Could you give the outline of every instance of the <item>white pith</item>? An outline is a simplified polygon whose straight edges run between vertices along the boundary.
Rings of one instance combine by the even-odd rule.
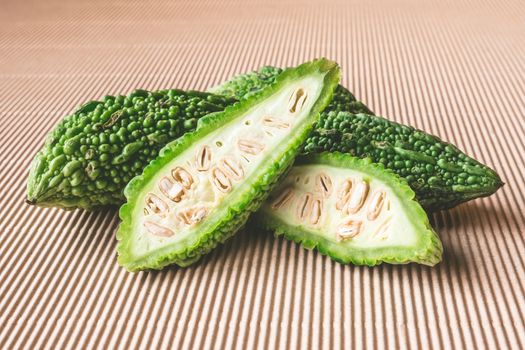
[[[212,218],[219,217],[245,192],[245,187],[255,183],[261,175],[261,164],[268,161],[272,163],[279,159],[279,154],[287,148],[291,139],[290,134],[304,122],[310,110],[320,95],[323,85],[324,74],[319,73],[289,84],[257,106],[199,140],[173,160],[162,171],[155,175],[143,189],[138,197],[133,214],[133,231],[134,237],[131,249],[135,256],[142,256],[157,249],[184,241],[195,241],[195,237],[199,235],[204,224],[212,224]],[[193,179],[193,184],[184,193],[178,201],[169,198],[160,190],[158,185],[165,176],[175,181],[169,172],[178,167],[185,169]],[[145,201],[152,193],[168,205],[169,210],[158,214],[153,212]],[[307,97],[303,105],[294,112],[290,112],[290,99],[300,88],[306,92]],[[211,162],[197,164],[196,156],[203,146],[208,146],[211,153]],[[145,222],[151,222],[170,230],[171,234],[167,236],[148,231],[145,226]],[[173,189],[173,197],[179,199],[176,195],[181,190],[179,186]],[[195,215],[188,215],[188,210],[195,207]],[[242,165],[242,172],[236,171],[235,164]],[[252,148],[246,148],[246,143],[256,145]],[[192,217],[199,220],[187,224]],[[263,150],[258,149],[260,145],[264,146]]]
[[[321,165],[300,165],[294,167],[264,205],[262,209],[270,215],[278,218],[289,225],[303,228],[309,231],[314,232],[328,240],[358,248],[367,248],[391,246],[413,246],[417,241],[418,237],[410,221],[401,208],[401,201],[386,184],[365,174],[355,170]],[[346,180],[352,180],[354,191],[357,184],[363,181],[369,185],[368,194],[359,210],[349,213],[345,208],[337,209],[338,196]],[[298,209],[304,206],[305,195],[310,195],[313,201],[320,200],[322,208],[319,220],[314,224],[315,220],[308,220],[308,217],[298,215]],[[325,173],[330,178],[333,189],[329,195],[318,186],[319,174]],[[372,209],[378,203],[377,196],[382,190],[385,194],[382,207],[377,217]],[[352,225],[344,225],[349,222],[357,223],[360,228],[356,235]],[[350,196],[343,207],[347,207],[352,201],[352,197],[356,194],[350,191]],[[340,230],[345,231],[348,236],[344,238],[339,235]],[[353,203],[358,202],[354,199]]]

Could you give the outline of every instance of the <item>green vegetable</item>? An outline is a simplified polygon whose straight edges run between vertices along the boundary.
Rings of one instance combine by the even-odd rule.
[[[146,269],[159,269],[171,263],[186,266],[192,263],[231,236],[244,224],[250,214],[256,211],[280,176],[290,167],[297,153],[317,119],[320,112],[328,103],[339,80],[339,69],[334,62],[321,59],[286,71],[278,77],[275,84],[221,112],[210,115],[200,120],[196,130],[167,145],[160,153],[144,170],[143,174],[135,178],[129,183],[124,192],[128,202],[120,210],[121,224],[117,234],[119,263],[131,271]]]
[[[340,153],[325,153],[320,155],[311,155],[300,159],[256,215],[255,221],[290,240],[301,244],[308,249],[315,249],[339,262],[373,266],[384,262],[397,264],[413,262],[433,266],[441,260],[442,246],[438,237],[431,227],[425,212],[415,200],[415,194],[404,180],[382,166],[365,159],[361,159]]]
[[[222,84],[211,88],[209,91],[218,94],[235,98],[239,100],[248,97],[274,82],[276,78],[284,69],[271,66],[265,66],[256,71],[235,76]],[[332,100],[322,113],[322,115],[331,111],[346,111],[354,113],[361,113],[374,114],[361,101],[357,101],[353,94],[347,89],[340,85],[338,85],[334,93]]]
[[[238,76],[213,90],[233,97],[224,97],[212,94],[174,90],[155,92],[138,91],[127,97],[106,97],[104,102],[89,102],[71,116],[64,119],[50,135],[44,148],[35,158],[28,183],[28,202],[42,206],[56,206],[66,208],[78,207],[89,209],[108,204],[121,204],[124,200],[123,189],[130,179],[139,174],[164,145],[196,127],[198,119],[208,113],[218,111],[235,102],[234,97],[249,96],[272,83],[282,68],[264,67],[260,71]],[[321,114],[319,125],[309,137],[305,149],[306,153],[328,151],[347,152],[359,157],[369,157],[391,169],[407,180],[426,210],[444,209],[475,198],[491,195],[502,185],[502,181],[494,171],[464,154],[455,147],[421,131],[371,115],[353,114],[369,110],[348,91],[339,85],[336,90],[330,104]],[[345,110],[353,113],[337,113]]]
[[[334,152],[344,152],[362,158],[369,157],[375,162],[380,163],[408,181],[411,188],[416,192],[417,199],[428,211],[449,208],[471,199],[490,195],[503,185],[497,173],[488,167],[469,157],[454,146],[422,131],[390,121],[380,117],[363,114],[337,113],[332,112],[323,115],[317,126],[306,142],[304,149],[305,153]]]
[[[429,211],[450,208],[469,200],[493,194],[503,183],[497,174],[490,168],[469,157],[454,146],[422,131],[375,116],[345,88],[339,85],[330,104],[321,115],[319,124],[307,140],[304,153],[332,152],[336,151],[349,153],[362,158],[369,157],[375,162],[381,163],[406,179],[422,205]],[[282,69],[266,66],[257,71],[236,76],[230,80],[209,90],[239,99],[254,93],[271,83]]]
[[[168,141],[178,138],[187,131],[194,129],[198,119],[206,114],[222,110],[235,101],[230,98],[195,91],[167,90],[153,92],[138,90],[127,96],[106,96],[103,101],[88,102],[73,114],[63,119],[48,136],[44,148],[37,154],[33,163],[28,182],[28,202],[42,206],[54,206],[66,208],[79,207],[87,209],[107,204],[120,204],[125,200],[122,191],[131,178],[141,173],[145,166],[157,156],[158,152]]]

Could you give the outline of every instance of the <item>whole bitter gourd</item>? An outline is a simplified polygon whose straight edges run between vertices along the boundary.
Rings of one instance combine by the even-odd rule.
[[[212,114],[201,119],[196,130],[167,145],[160,153],[144,170],[143,174],[133,179],[124,190],[128,202],[121,207],[120,214],[122,221],[117,234],[119,262],[129,270],[158,269],[172,263],[184,266],[191,264],[218,244],[233,235],[245,222],[250,214],[257,210],[281,175],[289,168],[324,107],[328,104],[339,81],[339,69],[334,62],[322,59],[286,71],[279,76],[274,84],[223,111]]]
[[[462,152],[456,147],[422,131],[376,116],[343,112],[338,113],[330,112],[322,116],[317,126],[307,140],[304,149],[304,153],[336,152],[344,152],[362,158],[368,157],[390,169],[407,180],[421,205],[429,211],[449,208],[471,199],[490,195],[502,186],[502,181],[496,172]]]
[[[271,66],[263,66],[257,71],[236,75],[229,80],[207,90],[210,92],[238,99],[239,100],[247,97],[274,82],[276,78],[284,69]],[[353,94],[347,89],[339,84],[334,92],[334,95],[330,103],[325,109],[322,114],[332,111],[346,111],[354,113],[361,113],[374,114],[362,102],[357,100]]]
[[[369,160],[357,158],[341,153],[326,153],[319,155],[312,155],[299,159],[286,177],[256,214],[255,221],[290,240],[297,242],[310,249],[315,249],[339,262],[373,266],[384,262],[397,264],[413,262],[433,266],[441,260],[442,250],[441,242],[429,223],[428,217],[423,209],[415,200],[415,194],[403,179],[381,165],[373,163]]]
[[[167,90],[153,92],[138,90],[127,96],[106,96],[103,101],[94,101],[87,103],[74,113],[63,119],[48,136],[44,147],[36,156],[31,169],[28,184],[28,202],[42,206],[54,206],[66,208],[80,207],[87,209],[103,205],[114,204],[120,205],[124,200],[122,190],[133,177],[141,173],[145,166],[157,156],[159,150],[169,142],[181,136],[186,132],[195,129],[198,119],[207,114],[218,111],[233,103],[233,99],[212,94],[193,91]]]
[[[307,140],[304,153],[317,153],[325,151],[335,151],[346,152],[359,157],[369,157],[375,162],[379,162],[408,180],[409,184],[416,193],[418,199],[425,208],[430,211],[450,208],[472,199],[493,194],[503,184],[496,172],[460,151],[456,147],[422,131],[375,116],[344,87],[338,86],[332,102],[321,115],[319,124]],[[271,82],[281,69],[269,66],[265,66],[258,71],[235,76],[230,80],[209,90],[229,96],[239,98],[254,93]]]

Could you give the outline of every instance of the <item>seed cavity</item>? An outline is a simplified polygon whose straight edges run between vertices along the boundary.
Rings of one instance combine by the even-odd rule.
[[[193,225],[201,221],[205,218],[208,213],[208,209],[205,207],[193,207],[185,210],[179,211],[178,215],[177,213],[177,218],[185,224],[188,225]]]
[[[353,186],[352,179],[348,179],[343,182],[343,183],[337,195],[336,209],[338,210],[342,210],[348,201],[351,195],[351,190]]]
[[[162,193],[171,200],[175,202],[180,202],[185,193],[184,187],[181,183],[177,182],[173,182],[169,177],[163,177],[159,183],[159,188]]]
[[[173,231],[165,227],[151,221],[145,221],[143,225],[146,228],[147,232],[156,236],[165,237],[170,237],[174,235]]]
[[[296,214],[297,218],[301,221],[303,221],[310,216],[312,209],[312,203],[313,195],[308,192],[302,195],[296,207]]]
[[[367,214],[367,218],[370,222],[371,221],[375,220],[379,215],[380,214],[385,200],[386,194],[384,191],[376,191],[373,195],[368,206]]]
[[[205,171],[209,170],[211,164],[212,154],[211,149],[208,145],[203,145],[196,154],[196,169],[199,171]]]
[[[168,213],[169,211],[169,207],[167,203],[166,203],[156,195],[152,193],[148,193],[148,194],[145,199],[145,203],[147,207],[150,211],[154,213],[162,216]]]
[[[288,204],[294,196],[294,192],[291,188],[287,188],[278,196],[272,204],[271,207],[273,210],[277,210],[282,208]]]
[[[322,213],[322,203],[320,199],[317,199],[313,201],[311,214],[310,215],[310,222],[312,225],[316,225],[319,221]]]
[[[250,162],[249,158],[244,155],[241,155],[241,158],[245,161],[247,162],[245,163],[250,163]]]
[[[235,180],[241,180],[244,176],[244,170],[242,164],[237,160],[231,157],[227,157],[222,159],[219,161],[219,167],[230,179]]]
[[[317,192],[321,193],[324,198],[328,198],[331,194],[333,190],[332,180],[331,179],[327,174],[323,173],[319,173],[316,177],[315,179],[315,183]]]
[[[174,180],[182,185],[186,189],[190,189],[192,185],[194,182],[193,178],[189,172],[183,168],[181,167],[175,167],[171,172],[171,174]]]
[[[351,219],[349,219],[344,222],[337,228],[337,233],[336,231],[338,241],[345,241],[355,237],[360,233],[362,225],[362,221]]]
[[[377,238],[380,240],[384,240],[388,238],[387,231],[389,227],[392,217],[390,216],[385,219],[379,226],[376,231],[372,234],[371,238]]]
[[[301,110],[305,103],[307,98],[307,94],[304,90],[303,88],[300,88],[295,91],[294,91],[290,97],[289,102],[288,109],[291,114],[293,114]]]
[[[267,116],[262,119],[262,124],[269,127],[280,129],[286,129],[290,127],[290,123],[288,123],[278,118]]]
[[[220,191],[224,193],[231,191],[232,187],[231,181],[230,180],[223,170],[222,170],[218,167],[214,167],[211,171],[211,181],[214,186]]]
[[[350,200],[347,205],[346,210],[348,214],[353,214],[358,212],[362,207],[368,195],[369,187],[368,183],[364,181],[361,181],[353,188]]]
[[[240,151],[244,153],[252,155],[257,155],[264,149],[265,145],[252,140],[243,139],[239,139],[237,143],[237,145]]]

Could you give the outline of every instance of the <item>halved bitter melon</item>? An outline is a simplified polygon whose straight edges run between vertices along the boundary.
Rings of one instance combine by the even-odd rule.
[[[288,239],[300,243],[307,248],[316,249],[338,262],[372,266],[384,262],[396,264],[413,262],[433,266],[441,260],[442,246],[438,237],[431,227],[426,213],[415,200],[415,193],[411,190],[406,181],[381,165],[372,163],[367,159],[361,159],[340,153],[324,153],[319,155],[312,155],[297,159],[296,164],[272,194],[257,214],[256,221]]]
[[[159,269],[171,263],[186,266],[194,262],[218,244],[231,236],[244,224],[251,212],[256,211],[282,173],[290,167],[296,154],[317,120],[319,113],[328,103],[339,80],[339,69],[336,63],[321,58],[284,72],[273,85],[253,96],[220,112],[207,116],[200,120],[196,130],[169,144],[160,152],[160,156],[149,164],[142,174],[131,181],[124,192],[128,202],[119,210],[122,221],[117,234],[119,263],[131,271],[146,269]]]

